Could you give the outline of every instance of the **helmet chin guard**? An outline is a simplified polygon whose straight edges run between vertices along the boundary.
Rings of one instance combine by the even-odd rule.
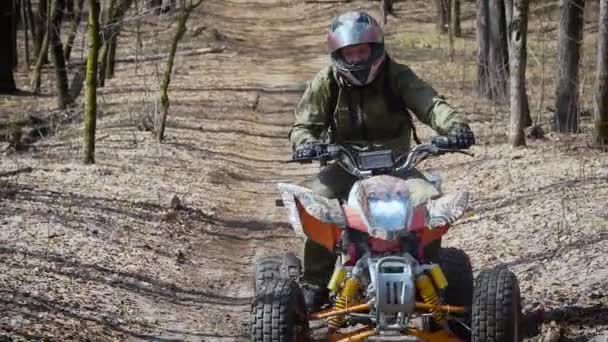
[[[357,11],[350,11],[337,16],[332,20],[327,38],[328,48],[332,64],[350,85],[361,86],[371,83],[378,75],[386,56],[384,45],[384,37],[381,28],[375,19],[365,12]],[[371,53],[369,58],[365,61],[359,62],[352,64],[347,62],[342,55],[342,48],[350,46],[358,45],[361,44],[369,44],[371,48]]]

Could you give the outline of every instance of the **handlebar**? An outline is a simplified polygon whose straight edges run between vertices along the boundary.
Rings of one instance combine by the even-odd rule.
[[[453,138],[448,136],[437,136],[432,139],[431,144],[420,144],[415,146],[411,151],[400,156],[392,162],[392,150],[377,148],[371,151],[381,151],[390,152],[391,158],[390,164],[387,160],[380,161],[384,166],[378,167],[386,173],[403,173],[412,169],[418,164],[432,155],[439,155],[449,153],[459,153],[473,156],[473,154],[464,150],[453,148],[455,142]],[[348,172],[358,178],[365,178],[373,174],[374,170],[360,168],[360,160],[357,158],[359,154],[367,153],[370,151],[369,146],[364,146],[357,144],[345,144],[339,145],[335,144],[317,143],[320,153],[314,158],[294,159],[287,161],[287,163],[309,163],[313,161],[318,161],[323,165],[333,160]]]

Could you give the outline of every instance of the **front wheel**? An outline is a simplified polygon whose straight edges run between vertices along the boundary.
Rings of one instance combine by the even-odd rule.
[[[251,327],[251,341],[258,342],[289,342],[310,341],[310,333],[306,308],[303,295],[299,286],[296,282],[290,279],[274,279],[265,284],[256,295],[252,304],[252,309],[250,317]]]
[[[474,287],[473,272],[469,257],[463,250],[455,248],[441,248],[439,251],[437,261],[444,273],[448,283],[448,286],[445,293],[446,304],[458,306],[471,307],[473,300]],[[455,320],[449,320],[449,328],[459,337],[467,341],[470,339],[470,332],[468,328]],[[467,315],[459,317],[464,324],[468,326],[471,322],[470,315]]]
[[[472,323],[471,325],[473,342],[518,342],[522,340],[519,331],[521,305],[521,300],[519,284],[515,275],[509,270],[505,268],[496,268],[493,269],[481,271],[476,280],[473,298],[472,313]]]

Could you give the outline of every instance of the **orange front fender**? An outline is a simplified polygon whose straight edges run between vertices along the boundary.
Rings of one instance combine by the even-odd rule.
[[[342,230],[338,225],[326,223],[321,221],[309,214],[297,198],[295,200],[304,234],[313,241],[323,246],[333,252],[337,243],[341,236]]]

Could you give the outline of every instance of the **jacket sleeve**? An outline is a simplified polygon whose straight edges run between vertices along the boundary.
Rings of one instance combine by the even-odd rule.
[[[322,132],[328,128],[328,115],[335,109],[329,108],[331,105],[331,87],[330,83],[332,75],[330,67],[327,67],[322,70],[311,80],[307,84],[305,91],[295,109],[295,122],[292,126],[288,134],[289,139],[293,148],[298,145],[307,142],[319,142]]]
[[[395,70],[392,74],[393,80],[396,84],[396,88],[401,95],[403,100],[408,108],[412,111],[421,122],[431,127],[440,134],[447,134],[454,124],[467,122],[447,103],[444,97],[440,95],[431,86],[421,79],[407,66],[398,64],[391,70]]]

